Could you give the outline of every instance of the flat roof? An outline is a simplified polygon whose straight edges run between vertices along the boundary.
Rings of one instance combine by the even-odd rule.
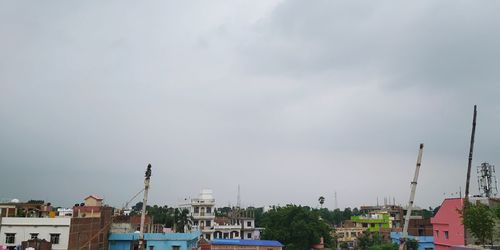
[[[214,245],[230,245],[251,246],[268,246],[283,247],[284,245],[278,241],[274,240],[251,240],[231,239],[215,239],[209,242]]]

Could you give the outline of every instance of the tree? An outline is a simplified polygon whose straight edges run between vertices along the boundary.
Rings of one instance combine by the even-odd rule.
[[[320,238],[323,237],[326,246],[330,247],[332,242],[330,233],[331,229],[324,221],[320,219],[318,210],[311,210],[310,208],[293,205],[286,205],[288,206],[274,208],[264,214],[262,220],[262,226],[265,228],[262,235],[262,239],[273,239],[282,242],[285,246],[287,250],[297,250],[310,249],[311,246],[320,242]]]
[[[407,250],[418,250],[419,244],[419,242],[417,240],[413,239],[407,239],[405,243],[406,245]]]
[[[341,242],[340,244],[340,248],[344,250],[347,249],[349,249],[349,247],[347,243],[348,242]]]
[[[325,198],[322,196],[320,196],[318,200],[320,204],[321,209],[322,208],[325,201]]]
[[[364,231],[361,235],[357,237],[358,247],[359,249],[366,250],[376,245],[381,245],[382,243],[382,236],[377,232]]]
[[[462,221],[464,226],[479,240],[480,244],[485,245],[487,240],[492,239],[494,230],[495,223],[492,212],[489,207],[483,204],[479,203],[475,205],[470,203],[465,203],[462,212]]]
[[[176,232],[179,232],[184,233],[185,229],[190,230],[191,228],[191,221],[192,221],[189,215],[189,210],[185,209],[186,208],[182,209],[179,208],[174,210],[174,227]]]

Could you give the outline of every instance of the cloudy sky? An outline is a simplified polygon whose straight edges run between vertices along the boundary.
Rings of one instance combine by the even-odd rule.
[[[320,195],[326,196],[326,207],[334,208],[334,193],[337,192],[339,207],[367,205],[391,196],[399,203],[407,203],[419,144],[426,143],[415,204],[425,207],[439,205],[444,198],[464,189],[473,105],[479,105],[474,167],[484,161],[500,165],[500,28],[500,1],[296,1],[231,1],[4,1],[0,5],[0,199],[43,199],[68,207],[92,192],[103,196],[108,204],[120,206],[142,188],[145,165],[153,164],[151,203],[172,205],[187,197],[194,197],[203,188],[213,189],[219,206],[236,203],[238,183],[243,205],[259,205],[292,203],[315,206]],[[472,176],[472,193],[477,193],[475,169]]]

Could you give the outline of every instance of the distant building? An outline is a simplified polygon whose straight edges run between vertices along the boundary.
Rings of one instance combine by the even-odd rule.
[[[146,245],[144,249],[153,250],[172,249],[170,250],[191,250],[197,248],[197,244],[200,234],[199,232],[193,232],[189,233],[145,233],[144,235],[145,243]],[[127,233],[123,234],[117,233],[113,233],[109,235],[109,250],[126,250],[137,249],[139,237],[139,233]]]
[[[14,200],[6,203],[0,203],[0,217],[48,217],[50,212],[52,211],[51,203],[47,203],[42,200],[31,200],[27,202],[19,202],[18,200]]]
[[[69,208],[58,208],[57,211],[57,216],[62,217],[72,217],[73,215],[73,209]]]
[[[96,195],[90,195],[83,200],[86,201],[82,204],[76,204],[73,208],[73,217],[91,217],[98,218],[100,217],[100,213],[103,206],[103,199]]]
[[[378,232],[382,230],[383,229],[391,229],[392,225],[392,219],[387,212],[373,212],[366,215],[354,216],[351,217],[351,221],[355,224],[355,227],[359,227],[366,228],[368,231],[373,232]]]
[[[56,218],[36,218],[14,217],[5,217],[0,220],[0,239],[1,245],[7,246],[13,249],[17,246],[19,246],[26,241],[39,239],[40,240],[45,240],[52,243],[52,249],[68,249],[71,218],[58,217]]]
[[[192,231],[201,231],[201,237],[207,240],[218,239],[260,239],[260,233],[263,229],[255,227],[255,220],[243,209],[235,211],[226,217],[216,217],[215,214],[216,205],[212,190],[204,189],[200,193],[198,198],[191,199],[190,203],[182,205],[179,207],[189,209],[192,220]]]
[[[352,248],[357,246],[357,237],[361,235],[366,229],[367,228],[360,227],[356,227],[353,225],[346,225],[346,226],[335,228],[333,236],[336,236],[338,245],[339,243],[345,242],[349,248]]]
[[[213,229],[215,217],[215,200],[213,196],[213,191],[208,189],[203,189],[197,198],[190,199],[190,203],[180,205],[180,208],[184,208],[189,210],[192,221],[192,231],[201,231],[201,236],[208,240],[212,239],[214,230]]]
[[[139,231],[140,227],[141,215],[126,216],[128,215],[119,215],[113,217],[113,221],[110,228],[110,233],[133,233]],[[144,225],[144,233],[159,233],[164,232],[163,225],[157,224],[153,224],[152,217],[146,214]]]
[[[282,250],[284,245],[278,241],[272,240],[252,240],[230,239],[215,239],[210,242],[211,250],[229,250],[227,249],[236,250],[244,250],[242,249],[249,250]]]
[[[256,240],[260,239],[260,232],[264,229],[255,227],[255,220],[251,215],[251,211],[246,211],[243,209],[236,208],[226,216],[228,217],[216,217],[214,227],[213,239],[239,239]]]

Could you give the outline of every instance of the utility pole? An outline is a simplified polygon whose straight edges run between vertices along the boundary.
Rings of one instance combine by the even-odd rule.
[[[405,217],[405,221],[403,230],[402,235],[401,237],[403,241],[400,245],[399,250],[403,250],[405,246],[405,241],[407,240],[408,234],[408,228],[411,215],[412,209],[414,202],[414,200],[419,172],[421,164],[422,157],[424,144],[421,143],[420,146],[418,155],[417,160],[415,172],[413,180],[411,183],[411,190],[409,202],[406,215]]]
[[[139,244],[138,248],[139,250],[143,250],[144,248],[144,230],[145,216],[147,203],[148,193],[150,183],[151,171],[151,164],[148,164],[147,169],[145,173],[145,178],[144,185],[145,183],[144,194],[141,216],[140,232],[139,239]]]
[[[474,109],[473,118],[472,128],[470,144],[470,148],[468,160],[467,176],[466,183],[465,191],[464,204],[464,210],[467,206],[469,201],[469,188],[471,169],[473,155],[474,141],[475,135],[476,121],[477,113],[477,109],[476,105],[474,105]],[[467,229],[464,224],[464,245],[467,245]]]

